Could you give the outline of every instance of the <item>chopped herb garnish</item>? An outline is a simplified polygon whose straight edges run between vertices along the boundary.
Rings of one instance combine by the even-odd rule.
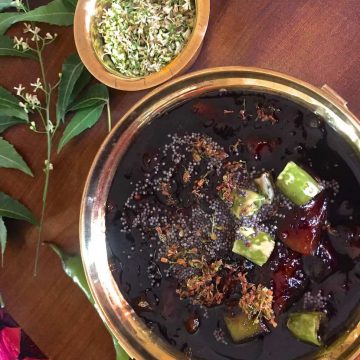
[[[109,56],[116,70],[126,77],[140,77],[159,71],[179,54],[188,40],[194,27],[196,10],[194,2],[190,0],[161,0],[157,1],[147,0],[113,0],[110,6],[104,9],[98,24],[98,30],[103,40],[103,48],[104,54]]]

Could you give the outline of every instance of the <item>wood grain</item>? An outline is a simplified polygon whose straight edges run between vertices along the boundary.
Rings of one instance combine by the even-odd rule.
[[[193,69],[200,69],[213,66],[236,65],[263,67],[283,72],[320,86],[326,82],[349,102],[350,109],[360,117],[360,21],[360,2],[356,0],[256,0],[212,0],[210,22],[203,49]],[[82,294],[63,273],[58,260],[47,248],[42,248],[39,274],[36,279],[32,275],[37,229],[17,221],[8,221],[10,237],[4,267],[0,272],[0,290],[10,312],[32,338],[49,357],[57,360],[100,359],[105,360],[114,358],[111,340],[95,312]],[[54,170],[52,174],[44,235],[44,240],[57,242],[70,251],[78,252],[78,227],[80,200],[86,177],[93,159],[106,134],[105,116],[102,122],[67,145],[59,156],[54,156]],[[5,132],[5,138],[14,143],[34,170],[35,179],[13,170],[0,169],[0,189],[23,201],[36,215],[40,215],[43,180],[43,162],[46,146],[43,135],[31,133],[26,127],[18,127]],[[38,78],[39,70],[36,64],[31,60],[0,58],[0,84],[10,89],[19,83],[26,85]],[[72,28],[55,28],[60,35],[55,47],[51,46],[46,53],[46,66],[50,79],[55,80],[65,57],[74,50]],[[112,115],[115,122],[128,109],[147,92],[128,93],[111,91]],[[21,25],[13,26],[9,33],[13,35],[21,32]],[[47,31],[56,27],[41,26]],[[38,5],[40,1],[33,0],[31,4]]]

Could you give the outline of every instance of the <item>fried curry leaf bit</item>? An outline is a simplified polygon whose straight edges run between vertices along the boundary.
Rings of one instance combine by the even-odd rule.
[[[81,257],[77,255],[68,255],[65,251],[55,244],[51,243],[48,243],[52,250],[58,255],[61,260],[63,269],[68,276],[77,284],[94,307],[99,314],[98,306],[95,306],[95,302],[90,290],[89,286],[87,282],[84,270],[82,263]],[[124,350],[120,345],[117,340],[111,333],[111,332],[107,327],[107,329],[112,337],[116,354],[116,360],[129,360],[129,357]]]
[[[0,167],[17,169],[23,172],[28,175],[33,176],[32,172],[26,163],[21,156],[15,149],[12,144],[11,144],[5,140],[1,137],[0,138]]]

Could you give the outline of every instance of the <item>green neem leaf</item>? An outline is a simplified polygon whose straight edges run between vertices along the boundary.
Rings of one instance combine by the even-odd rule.
[[[71,96],[74,90],[74,88],[82,73],[84,68],[84,66],[79,56],[75,52],[66,59],[62,67],[62,75],[59,87],[57,106],[56,110],[57,116],[57,121],[64,121],[67,109],[70,103]]]
[[[1,217],[17,219],[26,221],[34,225],[38,225],[38,222],[29,209],[26,208],[23,204],[4,193],[0,192],[0,215]]]
[[[0,112],[1,116],[7,116],[14,117],[25,120],[26,122],[28,119],[28,115],[19,105],[19,100],[4,88],[0,86]]]
[[[27,174],[31,176],[33,176],[32,172],[18,152],[15,149],[12,144],[11,144],[5,140],[1,137],[0,138],[0,167],[7,168],[11,168],[20,170]]]
[[[46,5],[38,7],[26,13],[6,13],[0,14],[0,34],[4,34],[10,26],[18,22],[23,21],[27,21],[42,22],[54,25],[60,25],[65,26],[73,24],[74,12],[74,7],[68,3],[70,1],[58,0],[54,0]]]
[[[117,339],[112,334],[110,330],[108,328],[108,330],[112,337],[113,342],[116,355],[116,360],[128,360],[130,359],[126,352],[125,351],[120,345]]]
[[[77,4],[77,0],[64,0],[64,2],[70,6],[71,6],[75,9]]]
[[[23,14],[21,13],[15,12],[7,12],[9,13],[4,13],[0,14],[0,34],[3,35],[7,30],[10,26],[20,21],[21,21],[22,16]]]
[[[55,244],[51,243],[47,243],[51,248],[59,257],[61,259],[62,265],[64,271],[83,292],[98,313],[99,311],[91,292],[88,284],[82,262],[81,257],[77,255],[71,255],[67,254],[64,250]],[[110,330],[105,324],[106,327],[112,337],[113,342],[116,354],[116,360],[131,360],[127,354],[121,346]]]
[[[61,151],[65,144],[66,144],[73,138],[85,130],[92,127],[99,119],[103,111],[104,103],[103,103],[95,107],[87,108],[78,111],[71,120],[64,131],[63,135],[59,143],[58,149],[58,153]]]
[[[1,0],[0,3],[0,11],[2,11],[6,9],[12,7],[16,7],[13,4],[13,0]]]
[[[96,84],[92,86],[91,86],[86,93],[72,104],[69,108],[71,111],[97,106],[108,101],[109,97],[109,95],[108,90],[106,86],[102,84]]]
[[[12,39],[6,36],[2,35],[0,35],[0,56],[14,56],[28,58],[36,59],[36,57],[34,53],[30,50],[25,51],[21,51],[14,48],[14,43]]]
[[[4,116],[5,117],[0,117],[0,134],[6,130],[7,129],[15,125],[22,124],[26,124],[26,121],[14,117]]]
[[[92,78],[90,74],[85,67],[84,68],[79,78],[76,82],[74,86],[73,91],[71,95],[69,100],[69,104],[72,104],[79,95],[83,89],[87,86],[91,79]]]
[[[4,222],[1,216],[0,218],[0,241],[1,259],[1,264],[3,267],[3,259],[5,251],[7,240],[7,230]]]

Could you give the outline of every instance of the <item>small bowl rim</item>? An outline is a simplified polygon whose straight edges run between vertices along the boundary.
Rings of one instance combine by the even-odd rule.
[[[194,0],[196,5],[196,11],[195,24],[190,38],[181,51],[169,64],[165,66],[158,72],[141,77],[133,78],[122,76],[114,71],[110,71],[99,59],[93,47],[91,32],[91,23],[95,13],[96,5],[98,0],[78,0],[75,12],[74,21],[74,35],[76,48],[81,59],[88,71],[99,81],[108,86],[118,90],[135,91],[142,90],[157,86],[182,73],[188,69],[196,60],[200,52],[208,25],[210,13],[210,0]]]

